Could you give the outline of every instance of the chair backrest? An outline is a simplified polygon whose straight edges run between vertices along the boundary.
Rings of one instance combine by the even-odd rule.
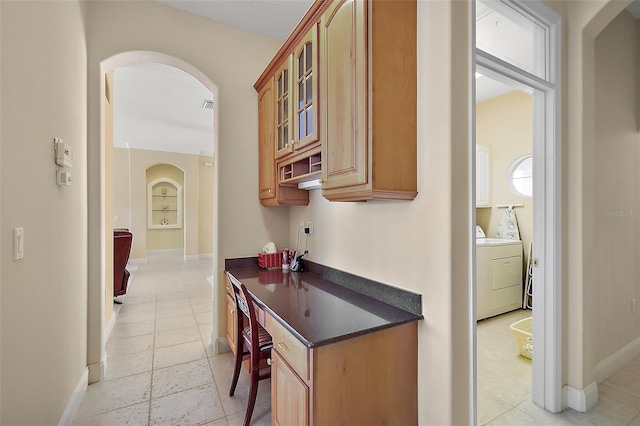
[[[235,299],[237,308],[238,318],[238,324],[242,324],[241,319],[242,321],[241,315],[248,317],[251,333],[252,346],[257,347],[259,338],[258,333],[253,331],[258,330],[258,325],[253,298],[242,282],[240,288],[233,285]],[[240,327],[238,327],[239,331]]]

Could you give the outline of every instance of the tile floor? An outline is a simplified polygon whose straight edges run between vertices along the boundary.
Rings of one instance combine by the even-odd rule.
[[[124,304],[115,306],[118,311],[115,324],[107,343],[107,370],[105,380],[89,386],[72,425],[206,425],[225,426],[241,425],[244,419],[249,385],[248,374],[242,374],[233,398],[228,393],[234,360],[231,353],[214,356],[211,344],[212,318],[212,260],[183,261],[181,252],[149,255],[146,263],[131,265],[130,285],[126,295],[118,298]],[[252,425],[270,425],[270,380],[260,381],[257,401],[252,419]]]
[[[520,356],[516,342],[509,325],[518,320],[532,315],[531,311],[518,310],[513,312],[478,322],[477,329],[478,393],[478,424],[494,426],[503,425],[593,425],[604,426],[625,425],[640,426],[640,357],[598,385],[599,401],[588,413],[581,413],[569,408],[555,415],[544,410],[531,402],[531,362]]]
[[[146,263],[130,265],[132,275],[127,295],[119,298],[124,304],[116,305],[117,319],[107,343],[107,370],[105,380],[89,386],[74,420],[73,425],[241,425],[244,418],[248,391],[248,374],[242,374],[234,397],[229,397],[228,392],[234,359],[231,354],[214,355],[211,347],[212,313],[212,260],[183,261],[181,253],[150,254]],[[569,409],[554,415],[531,403],[531,363],[520,355],[508,325],[531,314],[531,311],[518,311],[478,322],[478,418],[481,425],[623,425],[640,426],[640,357],[599,386],[599,403],[586,414]],[[257,402],[252,420],[252,425],[270,425],[270,380],[260,382]]]

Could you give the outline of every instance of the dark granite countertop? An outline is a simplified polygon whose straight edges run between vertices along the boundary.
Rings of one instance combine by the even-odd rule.
[[[241,281],[263,309],[270,314],[309,348],[325,345],[391,327],[420,320],[422,316],[411,313],[329,281],[309,272],[283,272],[279,270],[266,270],[255,267],[249,268],[232,268],[228,270],[234,285],[238,286]]]

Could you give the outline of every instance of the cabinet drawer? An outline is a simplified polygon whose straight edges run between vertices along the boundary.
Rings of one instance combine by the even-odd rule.
[[[508,257],[492,260],[491,271],[491,286],[492,290],[496,290],[517,285],[521,285],[522,281],[522,263],[521,256],[511,256],[513,257]]]
[[[491,258],[494,259],[516,256],[521,256],[522,252],[522,245],[518,241],[518,244],[511,244],[507,245],[493,246],[492,249]]]
[[[278,353],[296,372],[302,379],[309,380],[308,371],[308,348],[305,346],[270,315],[266,315],[265,327],[268,332],[272,336],[273,346]]]

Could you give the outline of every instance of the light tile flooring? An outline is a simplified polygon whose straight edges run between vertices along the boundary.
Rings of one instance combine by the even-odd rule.
[[[149,255],[147,263],[131,266],[132,275],[127,295],[119,298],[124,304],[114,306],[118,312],[115,325],[107,343],[107,370],[105,380],[89,386],[73,425],[241,425],[244,417],[249,384],[247,373],[242,374],[234,397],[229,397],[228,392],[234,359],[231,354],[213,355],[211,343],[212,319],[212,260],[183,261],[181,253]],[[478,418],[481,425],[625,425],[640,426],[640,357],[599,386],[599,403],[586,414],[567,409],[555,416],[531,403],[531,364],[519,355],[509,324],[531,315],[531,311],[519,311],[478,322]],[[269,425],[271,421],[270,408],[270,380],[260,382],[257,402],[252,419],[252,425]]]
[[[593,425],[604,426],[625,425],[640,426],[640,358],[636,359],[602,383],[598,384],[599,401],[588,413],[581,413],[569,408],[555,415],[544,410],[531,402],[531,362],[520,356],[516,341],[509,326],[518,320],[530,316],[532,311],[517,310],[513,312],[478,322],[477,329],[478,395],[478,424],[491,426],[506,425]]]
[[[248,375],[243,369],[234,397],[228,395],[234,360],[231,353],[214,356],[211,344],[213,312],[211,278],[212,274],[212,260],[184,261],[181,253],[150,254],[146,263],[131,265],[130,285],[126,295],[118,298],[124,304],[115,306],[118,311],[114,328],[107,342],[107,370],[105,380],[89,386],[72,425],[241,425],[245,414],[249,385]],[[270,380],[262,380],[259,385],[258,397],[252,419],[252,425],[270,425]]]

